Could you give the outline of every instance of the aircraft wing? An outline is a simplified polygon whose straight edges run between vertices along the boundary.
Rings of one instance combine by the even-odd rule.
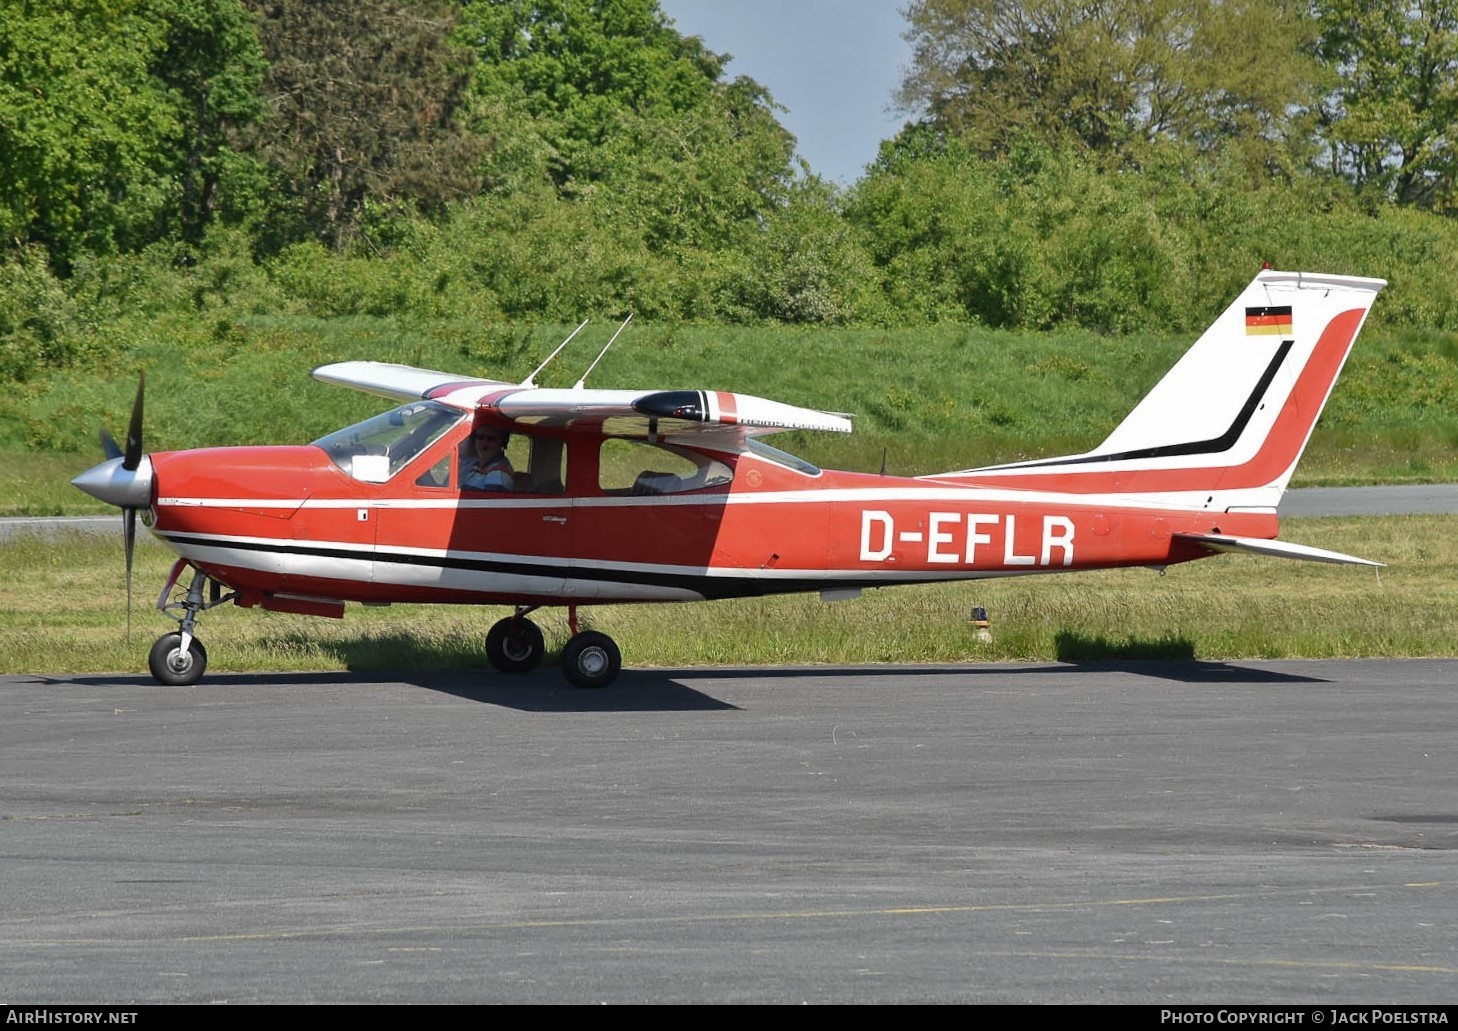
[[[569,427],[581,425],[615,436],[665,437],[704,432],[719,433],[729,430],[754,435],[793,429],[850,432],[852,428],[849,416],[794,406],[754,396],[728,392],[693,390],[653,391],[531,388],[512,391],[483,400],[483,406],[520,423]]]
[[[755,435],[792,429],[851,432],[849,416],[794,406],[754,396],[720,391],[686,390],[662,391],[540,388],[401,365],[368,361],[349,361],[315,368],[313,377],[322,382],[347,386],[402,401],[436,398],[466,408],[477,407],[522,424],[570,428],[579,427],[618,436],[663,437],[705,432]]]
[[[1239,537],[1226,535],[1187,533],[1175,533],[1175,537],[1191,541],[1213,551],[1230,553],[1241,552],[1283,558],[1343,564],[1352,564],[1380,567],[1385,564],[1332,551],[1277,540]]]
[[[349,387],[395,399],[403,402],[438,396],[467,388],[498,388],[509,385],[501,381],[457,375],[405,365],[368,361],[348,361],[315,368],[312,375],[318,381]]]

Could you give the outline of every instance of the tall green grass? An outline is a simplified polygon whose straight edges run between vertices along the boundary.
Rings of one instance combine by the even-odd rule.
[[[590,386],[632,388],[702,388],[738,391],[855,415],[853,435],[783,434],[774,443],[827,467],[873,470],[920,474],[1085,450],[1101,440],[1187,348],[1190,340],[1146,336],[1106,337],[1084,332],[1030,334],[947,326],[906,330],[769,327],[755,329],[633,324],[593,372]],[[382,399],[314,382],[308,372],[325,362],[361,358],[403,362],[457,373],[520,381],[536,368],[568,333],[570,327],[486,325],[354,317],[328,320],[262,316],[208,324],[169,318],[118,331],[117,356],[104,372],[73,370],[20,386],[0,398],[0,516],[98,512],[104,509],[67,485],[70,477],[98,459],[97,425],[120,435],[128,419],[139,373],[147,374],[145,443],[149,450],[240,444],[305,442],[387,407]],[[1458,481],[1458,336],[1410,332],[1403,335],[1365,334],[1358,342],[1294,480],[1296,485]],[[544,386],[572,385],[616,327],[590,326],[538,380]]]
[[[1149,570],[1120,570],[872,590],[857,600],[825,603],[816,595],[672,605],[629,605],[580,610],[582,621],[615,637],[629,667],[904,662],[947,663],[1177,657],[1203,659],[1458,655],[1458,517],[1415,516],[1377,519],[1333,518],[1286,520],[1282,537],[1387,562],[1381,571],[1245,556],[1224,556],[1173,567],[1163,575]],[[119,531],[114,540],[71,534],[54,541],[23,537],[0,546],[0,672],[144,672],[151,641],[175,625],[151,608],[173,555],[148,537],[137,547],[131,639],[127,640],[125,583]],[[350,607],[341,621],[223,607],[204,614],[199,627],[213,671],[479,669],[488,676],[483,643],[486,630],[506,608],[404,605],[387,608]],[[563,609],[537,613],[551,649],[560,649],[568,634]],[[968,621],[973,605],[988,609],[993,641],[981,642]]]

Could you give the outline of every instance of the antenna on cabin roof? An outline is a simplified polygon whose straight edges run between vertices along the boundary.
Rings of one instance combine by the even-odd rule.
[[[524,387],[536,387],[535,377],[542,372],[545,368],[577,334],[581,329],[587,325],[589,320],[584,320],[548,357],[545,361],[540,364],[520,385]]]
[[[573,389],[583,389],[587,377],[619,336],[633,316],[630,312],[612,337],[576,383]]]

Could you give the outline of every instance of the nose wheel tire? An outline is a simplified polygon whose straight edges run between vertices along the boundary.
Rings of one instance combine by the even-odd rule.
[[[488,632],[485,642],[488,662],[498,671],[506,673],[525,672],[539,665],[545,652],[545,642],[541,630],[530,620],[519,617],[506,617],[494,624]]]
[[[171,686],[188,686],[198,683],[206,670],[207,656],[205,648],[196,638],[192,639],[186,652],[181,647],[181,634],[174,632],[162,636],[154,643],[149,656],[149,667],[154,678],[160,683]]]
[[[597,688],[606,686],[614,680],[621,668],[621,654],[615,642],[607,635],[594,631],[584,631],[571,638],[563,650],[562,657],[562,670],[566,679],[579,688]]]

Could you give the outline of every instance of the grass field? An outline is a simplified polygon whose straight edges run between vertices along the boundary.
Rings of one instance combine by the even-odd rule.
[[[1167,570],[1125,570],[874,590],[853,601],[824,603],[816,595],[662,606],[633,605],[581,610],[585,622],[617,639],[628,667],[911,662],[958,663],[1144,658],[1380,657],[1458,655],[1458,516],[1293,519],[1283,522],[1283,538],[1387,562],[1381,571],[1244,556],[1223,556]],[[26,537],[0,545],[0,672],[146,672],[146,653],[154,637],[175,627],[151,607],[174,556],[147,536],[137,549],[130,642],[127,638],[125,581],[119,531],[115,539],[71,534],[53,542]],[[208,647],[211,671],[480,669],[488,677],[483,642],[486,629],[506,608],[401,605],[383,609],[351,606],[341,621],[223,607],[203,615],[199,636]],[[567,639],[563,610],[545,610],[537,615],[554,653]],[[987,608],[994,640],[980,643],[968,621],[973,605]]]

